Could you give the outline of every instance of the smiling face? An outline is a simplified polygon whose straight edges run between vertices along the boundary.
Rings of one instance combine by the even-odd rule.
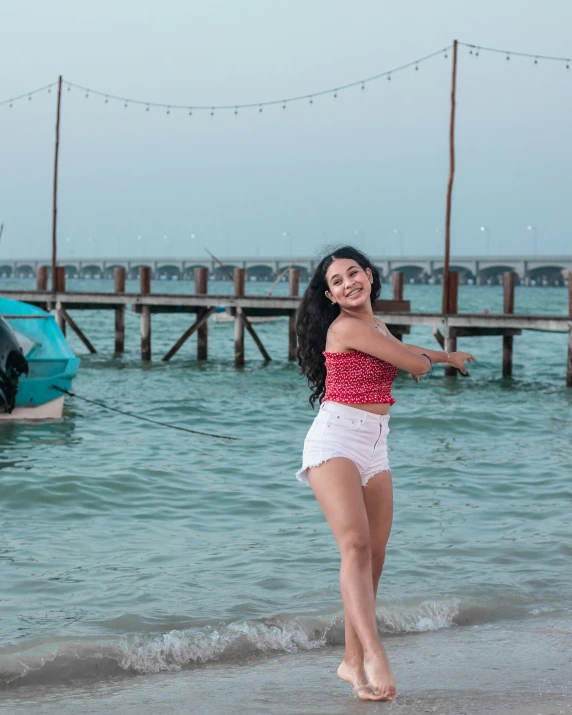
[[[340,258],[334,260],[325,273],[329,290],[325,292],[329,300],[338,304],[343,308],[350,310],[358,309],[370,303],[371,285],[373,280],[372,271],[368,268],[364,269],[353,259]]]

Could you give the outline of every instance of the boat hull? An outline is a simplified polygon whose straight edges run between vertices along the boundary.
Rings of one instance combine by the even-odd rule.
[[[0,422],[46,421],[53,420],[59,420],[62,416],[64,401],[64,395],[48,402],[37,406],[26,406],[20,407],[16,406],[11,413],[0,413]]]

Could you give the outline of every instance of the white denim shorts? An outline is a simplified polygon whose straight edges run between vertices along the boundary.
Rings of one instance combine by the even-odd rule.
[[[354,462],[358,469],[364,488],[371,477],[378,473],[389,469],[387,445],[387,437],[389,433],[389,415],[378,415],[353,407],[334,402],[323,402],[305,438],[303,454],[302,467],[296,474],[297,479],[309,485],[307,469],[317,466],[335,457],[345,457]]]

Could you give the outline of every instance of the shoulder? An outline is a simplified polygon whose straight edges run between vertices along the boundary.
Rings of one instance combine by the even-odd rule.
[[[328,332],[328,338],[341,347],[352,347],[356,337],[365,337],[369,335],[375,335],[378,333],[372,325],[364,321],[355,319],[341,314],[331,325]]]

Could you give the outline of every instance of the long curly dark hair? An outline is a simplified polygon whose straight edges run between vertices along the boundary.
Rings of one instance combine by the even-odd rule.
[[[370,295],[372,306],[381,293],[381,280],[378,270],[366,255],[352,246],[345,245],[327,254],[319,263],[302,297],[297,314],[296,327],[298,346],[297,355],[302,374],[306,376],[312,392],[309,401],[313,409],[317,399],[321,404],[325,391],[326,369],[324,353],[327,333],[331,324],[340,312],[339,304],[333,304],[324,294],[329,289],[326,278],[326,271],[335,259],[343,258],[353,260],[364,269],[368,268],[372,271],[373,281]]]

